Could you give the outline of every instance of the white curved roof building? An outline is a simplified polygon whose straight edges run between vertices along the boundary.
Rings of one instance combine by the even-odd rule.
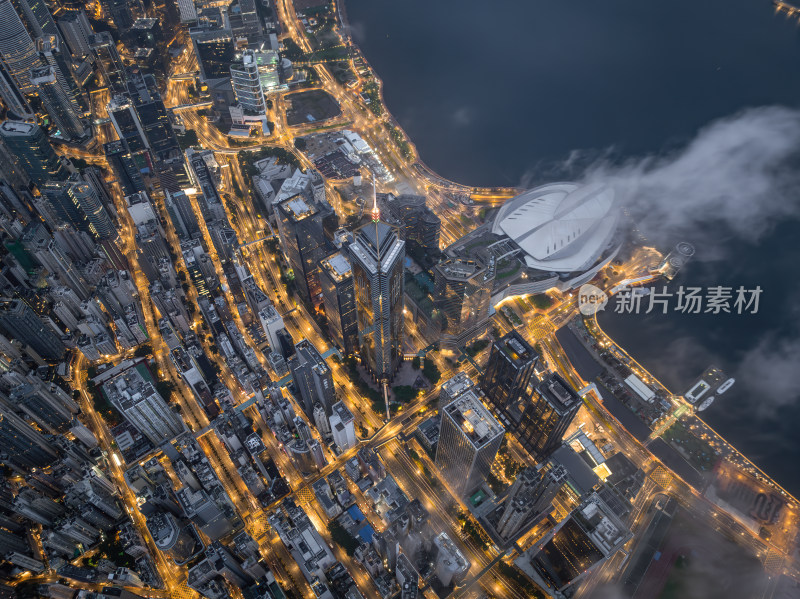
[[[572,273],[589,269],[598,262],[612,242],[619,222],[619,213],[615,207],[615,195],[613,189],[602,184],[551,183],[529,190],[507,201],[500,209],[494,220],[491,231],[494,235],[506,235],[519,246],[524,253],[524,262],[529,268],[558,273]]]

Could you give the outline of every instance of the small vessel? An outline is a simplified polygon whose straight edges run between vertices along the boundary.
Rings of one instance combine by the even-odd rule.
[[[708,408],[714,401],[716,398],[716,396],[712,395],[702,402],[696,409],[697,412],[701,412]]]

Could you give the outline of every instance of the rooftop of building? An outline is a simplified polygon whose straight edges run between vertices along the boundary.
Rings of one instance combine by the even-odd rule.
[[[581,403],[581,398],[573,388],[557,373],[552,373],[537,385],[536,390],[541,395],[560,413],[566,412],[572,409],[577,405]]]
[[[22,121],[6,120],[0,126],[0,131],[9,136],[17,135],[21,136],[28,135],[38,126],[36,124]]]
[[[552,468],[563,467],[567,475],[566,482],[578,496],[584,496],[591,492],[600,481],[600,479],[589,464],[577,453],[568,445],[563,445],[552,453],[549,459],[549,463]]]
[[[477,260],[473,259],[452,258],[439,263],[435,268],[449,279],[460,281],[467,280],[471,278],[478,273],[486,269],[484,265]]]
[[[352,272],[350,262],[341,252],[337,252],[321,261],[320,267],[330,274],[331,276],[337,283],[342,281],[351,276]]]
[[[538,356],[534,349],[516,330],[512,330],[501,338],[495,341],[495,346],[499,349],[515,364],[526,364]]]
[[[619,222],[619,214],[615,207],[615,196],[613,188],[600,184],[553,183],[529,190],[505,202],[496,215],[491,230],[493,234],[508,236],[523,252],[525,262],[529,267],[558,272],[573,272],[588,268],[598,259],[609,244]]]
[[[343,424],[353,421],[354,418],[352,413],[342,401],[333,404],[332,409],[335,414],[339,416],[340,419]]]
[[[446,532],[442,532],[434,538],[434,542],[439,550],[439,555],[436,560],[448,560],[452,563],[454,568],[465,570],[469,569],[469,562],[464,556]]]
[[[317,208],[313,204],[311,205],[304,199],[302,195],[298,194],[282,201],[279,205],[287,215],[295,221],[298,222],[312,216],[318,212]]]
[[[55,81],[55,74],[53,68],[48,65],[42,65],[44,66],[35,67],[30,70],[30,79],[33,84],[43,83]]]
[[[400,240],[395,230],[383,221],[376,223],[369,223],[357,230],[354,241],[349,247],[349,251],[371,270],[377,273],[377,264],[380,259],[381,270],[385,271],[395,260],[404,247],[405,242]]]
[[[323,370],[328,370],[328,365],[322,355],[313,343],[306,339],[301,339],[295,346],[296,352],[302,356],[306,363],[310,363],[315,366]]]
[[[158,23],[158,19],[152,18],[140,17],[132,24],[132,29],[139,30],[149,30],[154,28]]]
[[[474,390],[470,389],[464,392],[444,409],[445,413],[454,421],[475,448],[479,449],[504,432],[504,428],[491,413],[481,399],[480,395]]]
[[[596,547],[602,551],[604,555],[608,555],[619,547],[630,535],[630,531],[614,512],[596,492],[586,500],[572,515]]]
[[[443,383],[442,384],[440,390],[447,393],[451,397],[456,397],[468,389],[474,387],[474,382],[466,372],[460,372]]]

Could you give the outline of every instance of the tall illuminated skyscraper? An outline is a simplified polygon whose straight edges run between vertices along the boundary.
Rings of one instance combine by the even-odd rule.
[[[282,247],[294,274],[299,296],[308,306],[322,304],[322,294],[319,273],[319,263],[331,251],[325,235],[326,221],[337,218],[330,205],[324,201],[315,201],[306,195],[299,193],[275,205],[278,229]]]
[[[65,348],[61,340],[51,328],[28,306],[21,300],[0,299],[0,326],[10,338],[16,339],[28,345],[45,360],[59,360],[64,356]]]
[[[63,221],[74,225],[77,229],[85,232],[100,240],[114,238],[117,234],[111,218],[102,203],[96,191],[92,185],[82,180],[71,180],[63,182],[49,182],[42,187],[42,194],[46,196],[54,211]]]
[[[22,95],[14,81],[7,72],[4,65],[0,63],[0,95],[9,111],[19,118],[32,118],[34,114],[25,97]]]
[[[506,423],[506,413],[526,391],[529,384],[539,357],[535,351],[517,331],[512,330],[500,339],[495,340],[492,346],[486,367],[480,380],[480,385],[495,413],[499,415],[502,421]]]
[[[355,286],[359,342],[363,363],[378,381],[387,381],[391,379],[399,367],[402,358],[404,329],[403,312],[405,243],[393,228],[380,220],[380,214],[375,203],[372,214],[372,221],[359,229],[349,249]]]
[[[451,347],[463,347],[471,341],[485,332],[488,325],[491,293],[495,275],[495,268],[493,263],[486,266],[477,261],[453,258],[442,261],[434,268],[435,280],[434,298],[444,317],[445,324],[442,333],[442,344]]]
[[[340,251],[322,260],[320,264],[320,280],[329,331],[335,343],[345,355],[354,355],[358,348],[358,331],[356,314],[355,293],[352,271],[349,261]]]
[[[27,122],[7,120],[0,124],[0,133],[12,154],[16,157],[19,168],[26,172],[33,182],[38,186],[49,180],[63,181],[70,175],[53,149],[43,129],[36,124]]]
[[[19,8],[19,14],[26,25],[30,33],[32,38],[39,38],[47,36],[55,36],[60,38],[60,34],[50,11],[45,0],[16,0],[16,3]]]
[[[442,409],[440,435],[437,448],[436,462],[449,486],[460,496],[470,495],[481,485],[488,475],[492,464],[500,447],[505,431],[502,425],[496,420],[482,400],[480,393],[473,388],[466,391]]]
[[[38,94],[50,117],[58,129],[62,137],[73,140],[82,138],[86,136],[86,129],[69,96],[67,91],[58,80],[56,76],[56,69],[49,65],[31,69],[31,83],[36,86]]]
[[[539,383],[531,394],[521,398],[518,407],[519,411],[518,415],[512,411],[510,415],[516,420],[513,431],[521,445],[540,461],[561,445],[563,437],[582,404],[581,399],[573,388],[559,374],[553,373]]]
[[[73,203],[85,214],[89,224],[90,232],[98,239],[109,239],[117,236],[116,229],[97,192],[93,186],[88,183],[83,182],[79,182],[70,186],[67,192]]]
[[[27,471],[33,468],[42,468],[53,463],[58,455],[56,449],[45,437],[12,411],[0,405],[0,461]]]
[[[22,94],[30,94],[36,91],[30,80],[30,70],[41,65],[34,41],[21,20],[10,0],[0,0],[0,58],[7,73]]]
[[[47,36],[36,40],[37,49],[43,64],[53,67],[55,76],[67,94],[74,109],[80,113],[85,112],[86,106],[84,97],[71,69],[69,51],[59,37],[52,35]]]
[[[242,57],[242,63],[237,63],[231,66],[230,70],[231,76],[231,83],[234,93],[239,104],[248,116],[262,116],[266,119],[266,108],[264,94],[261,83],[258,65],[256,59],[256,53],[252,50],[245,50]]]

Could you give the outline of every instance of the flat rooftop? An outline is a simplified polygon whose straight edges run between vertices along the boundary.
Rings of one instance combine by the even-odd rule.
[[[338,415],[341,420],[343,424],[345,424],[354,420],[353,414],[351,412],[343,402],[339,401],[332,406],[332,410]]]
[[[284,201],[281,205],[288,215],[296,221],[299,221],[311,216],[317,212],[317,210],[314,206],[310,206],[300,195],[297,195]]]
[[[467,390],[443,410],[452,419],[475,448],[479,449],[504,432],[504,428],[495,418],[474,390]]]
[[[336,282],[340,282],[345,279],[351,276],[351,266],[349,260],[339,252],[338,252],[325,259],[321,262],[321,266],[328,272],[330,273]]]
[[[552,374],[541,382],[537,387],[537,391],[558,411],[565,411],[570,409],[576,404],[581,402],[581,398],[577,394],[565,380],[556,374]]]
[[[7,134],[28,135],[36,125],[21,121],[6,120],[0,126],[0,130]]]
[[[440,264],[436,267],[450,279],[464,280],[468,279],[484,267],[475,260],[465,260],[457,258]]]
[[[445,382],[441,386],[441,391],[443,391],[453,398],[461,394],[468,389],[474,387],[474,383],[470,377],[464,372],[460,372]]]

